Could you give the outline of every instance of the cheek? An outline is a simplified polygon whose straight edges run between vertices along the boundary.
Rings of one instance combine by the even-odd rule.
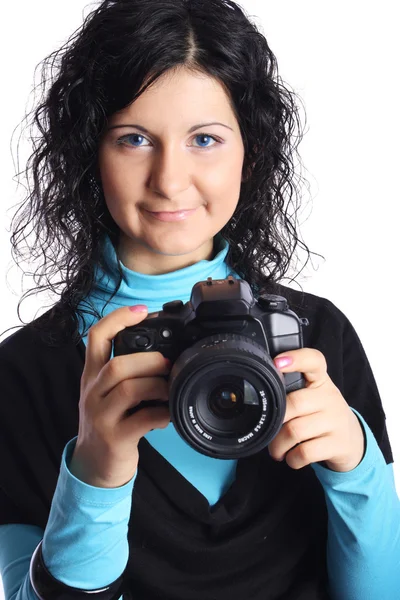
[[[126,176],[126,172],[119,164],[114,161],[114,163],[110,161],[110,162],[101,169],[101,175],[103,186],[104,193],[111,196],[114,195],[121,195],[124,189],[129,188],[129,184]]]
[[[130,185],[127,175],[129,172],[129,166],[127,166],[118,154],[118,152],[107,145],[99,149],[98,162],[101,179],[105,196],[111,197],[121,196],[124,189],[129,189]]]
[[[110,192],[109,194],[105,193],[105,201],[112,218],[122,230],[125,224],[129,222],[132,223],[135,221],[136,213],[132,208],[132,201],[128,202],[123,198],[115,193]]]
[[[105,203],[114,221],[121,227],[122,223],[126,221],[128,215],[132,216],[132,193],[129,193],[130,186],[124,188],[124,184],[115,172],[111,174],[103,171],[102,176],[102,183],[105,201]]]
[[[217,205],[225,205],[226,207],[237,203],[240,193],[242,177],[243,158],[234,158],[227,156],[225,160],[220,160],[210,168],[204,170],[199,180],[199,190],[202,184],[210,197],[217,201]]]
[[[132,180],[127,177],[127,170],[115,162],[110,162],[102,167],[100,172],[103,190],[106,204],[111,214],[114,218],[127,212],[128,207],[132,208],[132,204],[135,200],[134,187],[132,184]]]

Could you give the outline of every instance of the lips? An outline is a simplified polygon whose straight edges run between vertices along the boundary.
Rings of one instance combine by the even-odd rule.
[[[179,221],[184,220],[196,212],[197,208],[192,209],[169,212],[165,211],[161,212],[145,211],[145,212],[153,217],[158,220],[171,222],[172,221]]]

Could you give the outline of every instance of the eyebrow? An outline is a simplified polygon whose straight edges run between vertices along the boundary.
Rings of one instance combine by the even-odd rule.
[[[142,126],[137,124],[121,124],[119,125],[115,125],[108,127],[107,131],[118,128],[122,128],[126,127],[135,128],[147,134],[151,134],[149,130]],[[227,125],[219,122],[212,122],[208,123],[204,123],[195,125],[190,128],[187,133],[190,133],[198,129],[203,127],[207,127],[213,125],[220,125],[229,129],[233,131],[233,129]]]

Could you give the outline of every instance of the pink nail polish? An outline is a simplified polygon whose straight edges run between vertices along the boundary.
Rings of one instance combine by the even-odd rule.
[[[129,308],[130,311],[135,312],[146,312],[147,310],[147,306],[145,305],[140,305],[141,304],[137,305],[131,306]]]
[[[291,357],[285,356],[284,357],[280,357],[275,359],[274,362],[276,367],[280,369],[284,368],[291,365],[293,363],[293,359]]]

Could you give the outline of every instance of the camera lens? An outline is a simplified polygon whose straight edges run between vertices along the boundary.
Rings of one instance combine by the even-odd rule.
[[[249,338],[236,334],[217,333],[196,342],[191,347],[185,349],[175,362],[169,383],[171,420],[180,436],[198,451],[208,456],[220,458],[236,458],[249,456],[263,449],[274,437],[282,424],[286,407],[286,392],[283,377],[275,367],[267,349]]]
[[[242,378],[241,383],[237,383],[232,380],[217,386],[210,391],[208,398],[208,407],[212,414],[219,418],[231,419],[243,413],[247,406],[251,405],[255,406],[259,406],[258,393],[252,384],[246,380]]]

